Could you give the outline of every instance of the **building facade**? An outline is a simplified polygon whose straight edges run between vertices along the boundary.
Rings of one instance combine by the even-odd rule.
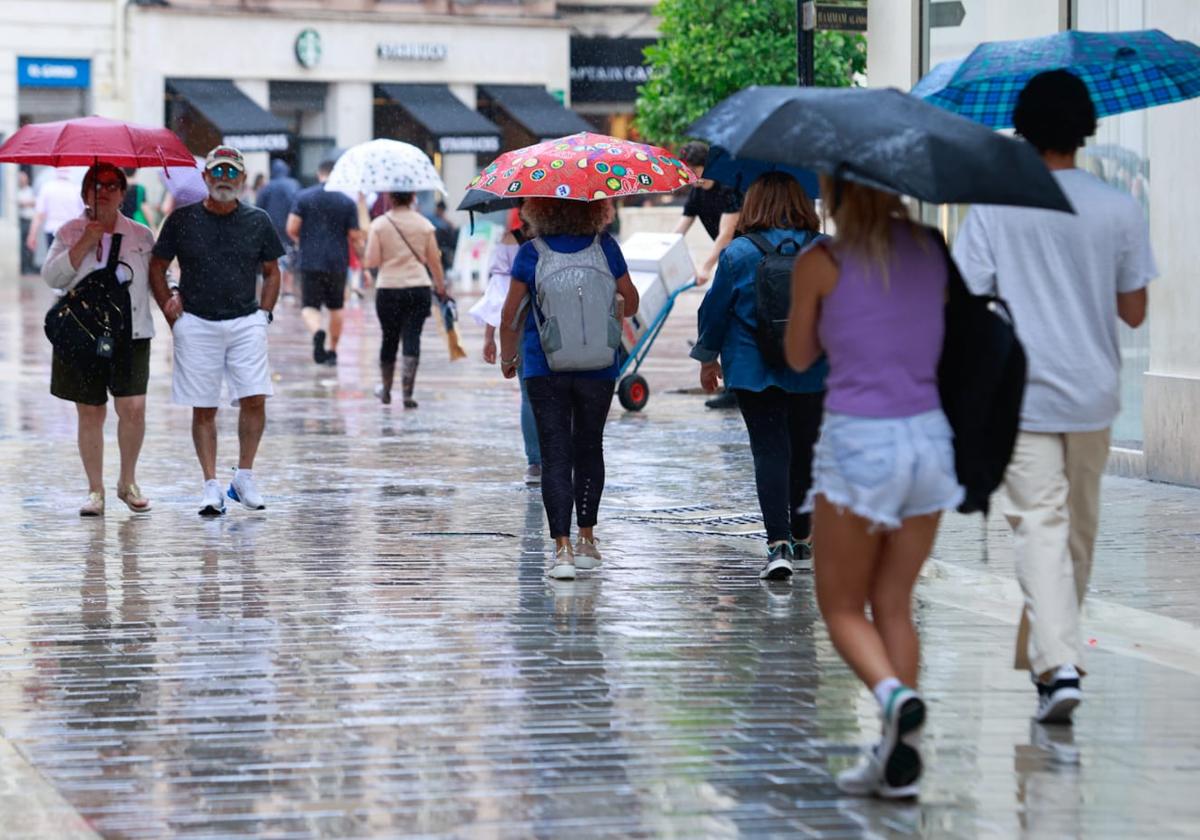
[[[1200,284],[1195,276],[1200,259],[1200,207],[1192,198],[1200,188],[1200,177],[1190,133],[1200,116],[1200,101],[1191,101],[1103,119],[1097,135],[1080,156],[1080,165],[1138,199],[1146,211],[1161,276],[1150,286],[1150,310],[1146,324],[1136,332],[1122,326],[1120,340],[1123,363],[1122,412],[1114,426],[1114,447],[1110,469],[1157,480],[1200,486],[1200,345],[1193,339],[1200,314]],[[868,75],[871,86],[893,86],[907,90],[937,62],[964,55],[981,42],[1047,35],[1070,28],[1092,31],[1159,29],[1178,39],[1200,42],[1200,17],[1192,0],[1007,0],[1003,4],[981,0],[961,0],[963,15],[946,17],[928,0],[869,0]],[[966,208],[925,208],[926,216],[952,234]]]
[[[226,141],[247,150],[250,174],[268,173],[270,157],[283,157],[302,178],[311,179],[319,162],[334,150],[378,137],[396,137],[424,148],[439,167],[452,199],[459,196],[483,159],[503,150],[588,128],[590,124],[571,110],[571,30],[552,0],[146,0],[11,0],[0,4],[0,136],[8,136],[22,124],[96,113],[176,130],[196,155],[218,143]],[[0,167],[0,240],[16,242],[15,167]],[[0,275],[16,273],[15,249],[0,249]]]

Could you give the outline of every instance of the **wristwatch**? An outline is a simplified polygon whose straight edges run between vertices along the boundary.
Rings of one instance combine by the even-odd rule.
[[[260,306],[260,311],[262,311],[267,315],[268,323],[269,324],[273,323],[273,313],[271,310],[261,307]]]

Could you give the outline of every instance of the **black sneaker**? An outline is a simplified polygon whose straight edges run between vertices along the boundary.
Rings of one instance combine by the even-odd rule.
[[[1071,724],[1073,711],[1082,702],[1082,694],[1079,673],[1073,666],[1063,666],[1056,671],[1053,680],[1049,683],[1043,683],[1035,679],[1035,683],[1039,696],[1037,712],[1035,718],[1037,722],[1045,724]]]
[[[324,330],[319,330],[314,333],[312,340],[313,344],[313,359],[315,363],[322,364],[325,362],[327,355],[325,348],[325,342],[326,334]]]
[[[325,353],[325,357],[322,363],[327,366],[336,367],[337,363],[337,352],[330,350]]]
[[[811,572],[813,569],[813,553],[811,543],[805,540],[797,540],[792,543],[792,548],[794,560],[794,569],[802,571]]]
[[[732,391],[727,389],[723,392],[710,399],[705,402],[706,407],[712,409],[736,409],[738,405],[736,394]]]
[[[793,563],[794,557],[790,543],[782,542],[769,547],[767,559],[759,574],[760,579],[780,581],[789,579],[793,574]]]

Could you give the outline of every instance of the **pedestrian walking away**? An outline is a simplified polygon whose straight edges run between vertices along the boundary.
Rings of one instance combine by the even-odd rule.
[[[114,166],[102,163],[88,169],[79,193],[87,213],[60,226],[41,273],[50,287],[68,292],[111,263],[115,269],[115,278],[106,278],[104,296],[120,313],[111,349],[104,356],[94,351],[75,355],[56,347],[52,358],[50,391],[55,397],[76,403],[78,421],[77,444],[88,483],[88,496],[78,512],[85,517],[101,516],[106,512],[103,477],[104,431],[108,397],[111,392],[118,419],[119,474],[115,495],[134,513],[148,512],[152,506],[137,484],[136,469],[145,434],[145,406],[150,364],[150,344],[154,331],[149,292],[149,264],[155,236],[148,228],[120,214],[128,184],[125,173]]]
[[[315,363],[333,366],[337,365],[337,349],[343,329],[343,311],[349,267],[349,256],[352,251],[361,255],[363,246],[358,223],[358,209],[354,200],[342,193],[325,188],[325,183],[334,166],[332,159],[320,163],[317,173],[318,184],[299,192],[287,218],[287,236],[298,242],[302,306],[302,316],[313,340],[313,359]],[[328,311],[328,331],[321,327],[321,307]]]
[[[154,247],[150,268],[151,289],[172,330],[174,346],[173,402],[193,408],[192,434],[205,483],[199,514],[212,517],[226,512],[225,496],[252,510],[265,509],[265,503],[254,482],[253,467],[266,423],[265,399],[273,393],[268,358],[268,330],[281,285],[277,261],[285,251],[266,213],[237,199],[246,179],[244,157],[235,147],[216,146],[205,158],[204,176],[210,196],[202,202],[176,209],[166,220]],[[225,494],[216,478],[217,440],[216,419],[224,382],[234,405],[239,406],[239,462]],[[166,272],[172,260],[179,259],[180,281],[178,289],[168,288]],[[259,272],[263,279],[260,299],[256,290]]]
[[[826,362],[822,357],[801,373],[790,369],[783,358],[782,334],[774,339],[759,333],[760,305],[775,300],[782,308],[782,318],[787,318],[792,264],[803,248],[818,238],[820,223],[811,200],[797,181],[787,173],[769,173],[756,180],[746,193],[735,238],[721,255],[714,280],[699,310],[699,336],[690,356],[702,363],[700,378],[703,389],[712,394],[722,381],[735,395],[749,434],[758,499],[766,530],[767,556],[759,577],[776,580],[791,578],[797,561],[806,564],[811,560],[810,515],[800,511],[811,485],[812,455],[821,421]],[[782,266],[780,295],[768,287],[760,297],[758,285],[769,282],[772,260]],[[770,339],[777,342],[774,348],[759,346]]]
[[[535,238],[521,245],[512,267],[510,288],[501,315],[501,370],[506,378],[515,377],[520,365],[536,422],[542,461],[542,497],[555,549],[546,574],[554,579],[574,579],[577,569],[594,569],[603,562],[594,531],[605,480],[603,434],[619,370],[620,312],[637,312],[639,299],[617,242],[603,231],[611,219],[607,201],[588,202],[530,197],[521,208]],[[571,545],[572,507],[575,511],[579,539]]]
[[[493,248],[488,271],[488,283],[484,294],[469,312],[485,329],[482,357],[487,364],[496,364],[497,358],[496,331],[501,322],[501,315],[511,282],[512,265],[521,246],[528,238],[528,229],[518,211],[514,209],[515,222],[510,219],[510,228]],[[532,486],[540,485],[542,476],[541,456],[532,406],[529,401],[527,385],[519,366],[517,375],[520,385],[521,404],[520,423],[527,465],[524,477],[525,483]]]
[[[736,190],[702,177],[709,157],[709,145],[699,141],[689,141],[679,149],[679,158],[694,170],[699,178],[689,190],[682,214],[674,232],[685,236],[698,218],[713,242],[713,247],[697,271],[696,284],[702,286],[712,278],[722,252],[737,234],[739,215],[742,199]],[[706,407],[716,409],[731,409],[737,407],[736,394],[727,388],[705,402]]]
[[[19,227],[20,261],[20,270],[22,274],[34,274],[37,270],[35,259],[35,249],[31,248],[29,235],[36,212],[36,194],[32,187],[29,172],[23,169],[18,172],[18,191],[17,196]]]
[[[1076,210],[1074,214],[1003,207],[974,207],[966,218],[953,248],[966,284],[973,292],[997,294],[1007,299],[1028,357],[1027,384],[1015,454],[1005,476],[1005,514],[1016,540],[1016,571],[1025,599],[1016,642],[1015,668],[1029,672],[1038,692],[1037,721],[1066,724],[1082,699],[1083,647],[1079,610],[1088,586],[1099,519],[1100,481],[1108,455],[1112,424],[1119,410],[1121,357],[1118,342],[1118,320],[1137,328],[1146,316],[1148,283],[1157,275],[1144,211],[1135,199],[1075,167],[1076,154],[1096,128],[1096,112],[1085,84],[1068,71],[1053,71],[1034,76],[1019,95],[1013,117],[1016,132],[1036,148]]]
[[[46,251],[52,246],[55,235],[61,226],[80,215],[84,208],[78,189],[71,180],[67,169],[59,168],[54,173],[53,177],[42,185],[37,194],[34,217],[26,237],[26,247],[31,251],[38,252],[39,235],[44,236]]]
[[[411,409],[419,407],[414,397],[416,376],[419,364],[421,332],[431,310],[433,293],[440,298],[446,295],[443,272],[433,224],[412,207],[415,194],[406,192],[390,193],[391,209],[371,222],[364,258],[364,268],[377,270],[376,310],[382,333],[380,356],[381,382],[375,392],[383,404],[390,404],[398,351],[402,350],[401,382],[404,408]]]
[[[936,374],[944,336],[944,306],[949,273],[946,254],[934,238],[940,234],[912,223],[898,195],[823,177],[822,197],[836,224],[836,239],[810,249],[796,261],[787,336],[788,359],[795,369],[806,369],[826,352],[829,364],[824,418],[814,458],[813,486],[806,507],[814,510],[813,543],[817,601],[836,650],[878,699],[882,721],[881,737],[856,767],[837,776],[838,787],[849,794],[899,798],[917,796],[922,768],[919,740],[927,709],[918,691],[919,641],[912,617],[912,593],[919,571],[931,551],[942,511],[956,507],[965,495],[955,475],[952,431],[941,407]]]
[[[300,183],[292,177],[289,165],[281,159],[276,159],[271,162],[269,181],[256,193],[255,205],[267,213],[285,249],[285,254],[279,261],[282,283],[282,293],[286,299],[295,293],[294,275],[298,267],[296,257],[296,244],[287,232],[288,218],[297,196],[301,189]]]

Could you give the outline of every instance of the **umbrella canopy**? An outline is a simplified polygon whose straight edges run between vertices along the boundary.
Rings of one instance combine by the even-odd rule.
[[[966,57],[940,63],[913,88],[913,95],[993,128],[1011,128],[1013,111],[1019,94],[1031,78],[1041,72],[1062,69],[1077,75],[1087,86],[1099,117],[1160,105],[1200,96],[1200,47],[1187,41],[1178,41],[1157,30],[1105,33],[1071,31],[1038,38],[982,43]]]
[[[57,166],[90,166],[98,160],[121,167],[178,166],[194,166],[194,157],[177,136],[168,129],[142,126],[97,116],[62,121],[27,125],[21,128],[0,147],[0,162]]]
[[[695,173],[680,160],[663,148],[588,132],[582,132],[516,150],[500,156],[468,185],[473,190],[511,198],[541,197],[589,201],[642,193],[670,193],[697,180]]]
[[[510,209],[519,205],[520,198],[512,197],[500,197],[481,189],[468,189],[466,194],[458,206],[456,210],[484,213],[490,213]]]
[[[819,187],[816,174],[810,170],[767,161],[733,157],[719,146],[710,148],[707,163],[704,168],[703,177],[744,193],[755,180],[768,172],[778,171],[787,173],[799,182],[808,195],[813,198],[818,197]]]
[[[434,190],[445,193],[445,186],[430,158],[422,151],[411,144],[389,139],[376,139],[352,147],[339,157],[326,183],[326,188],[354,195],[375,192],[420,192]]]
[[[1068,200],[1031,145],[1009,138],[894,89],[765,87],[750,87],[724,100],[688,129],[687,133],[724,148],[729,154],[810,169],[934,203],[977,203],[1030,206],[1073,212]]]

